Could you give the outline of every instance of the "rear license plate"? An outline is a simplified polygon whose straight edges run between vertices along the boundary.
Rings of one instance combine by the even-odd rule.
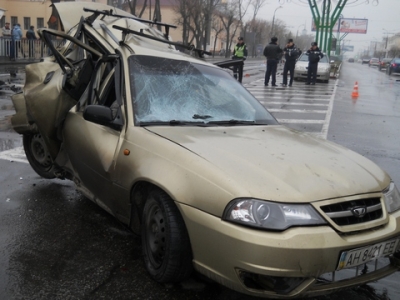
[[[337,268],[337,270],[354,267],[365,263],[369,261],[374,260],[380,257],[390,255],[394,253],[397,248],[399,242],[399,238],[387,241],[368,246],[347,251],[343,251],[340,256],[339,262]]]

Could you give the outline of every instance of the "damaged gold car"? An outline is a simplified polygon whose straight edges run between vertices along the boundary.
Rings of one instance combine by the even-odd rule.
[[[399,268],[400,210],[400,194],[388,174],[364,157],[333,143],[282,126],[252,95],[220,67],[180,52],[168,38],[169,25],[162,24],[165,34],[153,28],[152,22],[146,22],[124,12],[88,3],[55,3],[65,31],[40,29],[40,36],[52,50],[54,56],[26,67],[26,82],[22,92],[13,96],[16,112],[12,119],[13,128],[22,135],[26,155],[33,169],[44,178],[64,178],[74,181],[78,190],[142,236],[144,262],[151,277],[160,283],[182,281],[196,271],[236,291],[254,296],[285,299],[323,294],[373,281],[396,272]]]

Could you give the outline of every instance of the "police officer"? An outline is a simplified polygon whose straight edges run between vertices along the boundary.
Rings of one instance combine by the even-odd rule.
[[[281,58],[282,50],[278,44],[277,43],[278,39],[276,37],[272,37],[270,42],[264,49],[263,54],[266,58],[267,59],[266,64],[267,66],[265,75],[264,86],[268,86],[271,75],[272,77],[272,86],[277,86],[276,83],[276,75],[278,62]]]
[[[245,43],[244,42],[243,37],[239,37],[238,39],[238,43],[235,45],[232,57],[232,59],[241,59],[246,60],[247,56],[247,48]],[[242,82],[243,70],[243,63],[239,66],[235,65],[233,68],[234,77],[236,80],[237,78],[240,83]]]
[[[289,39],[287,44],[285,48],[283,49],[285,57],[285,63],[283,71],[283,79],[282,86],[286,87],[287,85],[287,74],[289,71],[290,75],[290,81],[288,87],[292,86],[294,77],[294,71],[297,58],[301,55],[302,51],[296,47],[293,41],[293,39]]]
[[[319,48],[316,42],[312,42],[314,43],[311,43],[311,49],[307,50],[306,54],[308,57],[309,62],[308,66],[307,79],[306,85],[311,85],[309,84],[315,85],[317,77],[317,73],[318,65],[319,60],[323,58],[323,54]]]

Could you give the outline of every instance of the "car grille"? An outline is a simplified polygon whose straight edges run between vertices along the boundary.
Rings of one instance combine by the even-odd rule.
[[[375,198],[371,198],[344,202],[321,206],[321,208],[325,214],[335,222],[338,226],[342,226],[358,224],[376,220],[382,217],[383,214],[381,200],[377,197]]]

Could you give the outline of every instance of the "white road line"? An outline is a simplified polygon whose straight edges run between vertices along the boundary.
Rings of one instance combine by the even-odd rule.
[[[269,113],[270,112],[281,113],[311,113],[326,114],[327,112],[327,110],[315,110],[297,109],[280,109],[268,108]]]
[[[262,99],[266,101],[268,101],[268,99],[271,99],[276,100],[283,99],[287,101],[286,99],[290,98],[290,100],[295,100],[316,101],[326,101],[326,102],[330,101],[330,97],[331,96],[327,96],[328,98],[325,99],[321,97],[318,97],[313,99],[309,97],[306,96],[302,97],[291,97],[285,96],[287,97],[278,96],[262,95],[254,93],[252,93],[254,97],[258,98],[263,97]],[[267,99],[265,99],[266,97]]]
[[[27,159],[26,158],[25,153],[23,149],[23,147],[18,147],[16,148],[0,152],[0,159],[6,160],[19,162],[28,163]]]
[[[289,105],[308,106],[318,106],[325,107],[329,106],[329,103],[320,103],[322,104],[316,103],[310,103],[294,102],[278,101],[272,102],[265,100],[260,100],[261,103],[265,103],[269,105],[282,105],[287,106],[285,105],[291,106]]]
[[[315,120],[291,119],[280,119],[278,118],[279,123],[296,124],[324,124],[325,122],[325,120]]]
[[[326,139],[328,134],[329,126],[333,108],[333,103],[337,88],[337,83],[332,81],[328,85],[320,86],[318,85],[311,88],[294,84],[294,86],[290,88],[285,88],[281,87],[273,88],[265,87],[262,85],[246,85],[246,87],[251,94],[257,99],[272,113],[296,113],[325,114],[325,120],[295,119],[283,119],[277,118],[278,121],[283,124],[322,124],[321,132],[317,133],[313,132],[310,134]],[[289,108],[294,105],[301,106],[307,106],[311,108],[317,106],[328,109],[291,109]],[[280,105],[286,108],[273,108],[273,105]],[[263,79],[260,79],[255,82],[263,82]],[[289,99],[296,102],[288,102],[287,99]],[[306,101],[309,103],[302,103],[302,101]]]
[[[325,122],[321,131],[323,139],[327,139],[327,136],[329,128],[330,121],[332,113],[333,107],[334,98],[336,93],[337,85],[335,85],[334,90],[332,94],[328,109],[325,120]]]

